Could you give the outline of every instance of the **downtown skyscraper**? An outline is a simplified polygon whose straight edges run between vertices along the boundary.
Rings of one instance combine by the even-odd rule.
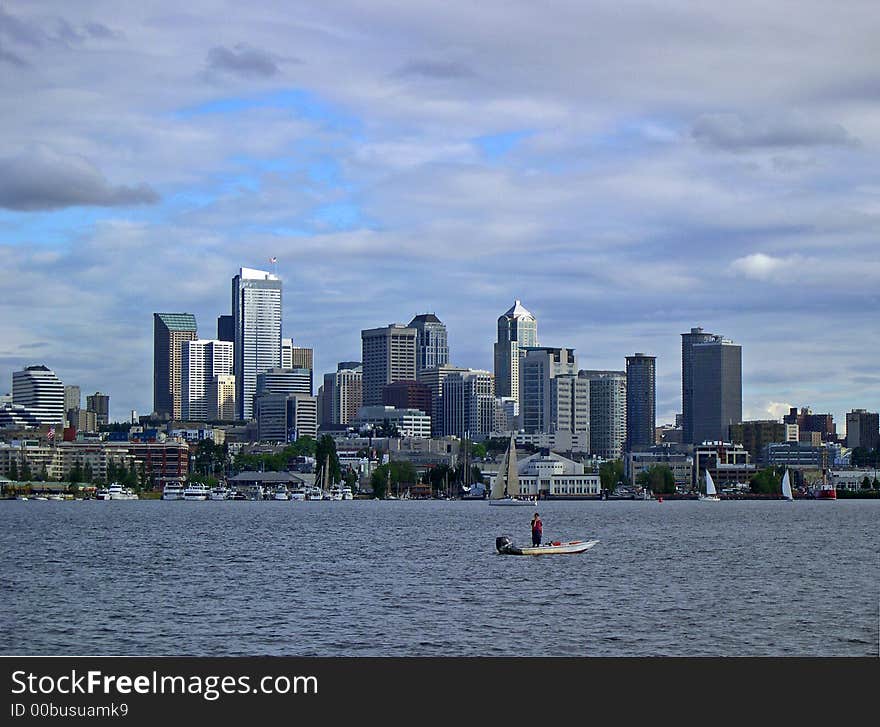
[[[382,328],[361,330],[362,346],[362,364],[363,406],[375,406],[383,404],[383,389],[388,384],[399,381],[416,379],[416,353],[417,329],[397,323]]]
[[[656,358],[642,353],[636,353],[626,358],[626,450],[631,452],[634,448],[653,445],[655,438],[656,414]]]
[[[500,397],[511,397],[520,402],[520,360],[524,354],[522,348],[538,346],[537,322],[532,313],[523,307],[518,298],[512,307],[497,319],[497,340],[494,346],[494,364],[496,395]]]
[[[264,271],[247,268],[242,268],[232,280],[232,313],[234,325],[234,374],[236,382],[236,405],[238,418],[245,420],[253,418],[258,374],[281,365],[282,302],[282,282],[277,275]]]
[[[409,328],[413,328],[417,330],[416,353],[416,370],[417,378],[422,371],[438,367],[448,363],[449,359],[448,337],[446,327],[434,313],[416,315],[409,324]]]
[[[706,441],[730,441],[730,426],[742,422],[742,347],[718,335],[714,340],[692,344],[692,366],[691,370],[692,398],[690,409],[692,413],[693,443],[700,444]]]
[[[153,412],[161,417],[180,419],[182,412],[181,386],[182,364],[182,349],[184,342],[195,340],[197,336],[197,327],[195,317],[188,313],[154,313],[154,398]]]
[[[693,347],[698,344],[721,340],[721,336],[704,332],[701,327],[691,328],[690,333],[681,334],[682,346],[682,442],[688,444],[697,442],[694,437],[693,412],[694,395],[693,390]]]

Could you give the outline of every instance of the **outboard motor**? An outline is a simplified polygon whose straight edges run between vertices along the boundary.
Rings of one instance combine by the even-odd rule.
[[[512,539],[508,536],[505,535],[496,537],[496,549],[498,553],[504,553],[507,549],[512,543]]]

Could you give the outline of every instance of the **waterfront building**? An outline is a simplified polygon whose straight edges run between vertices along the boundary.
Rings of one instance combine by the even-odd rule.
[[[27,367],[20,371],[13,372],[12,387],[12,404],[22,407],[28,411],[40,425],[56,425],[63,426],[65,417],[64,403],[65,395],[63,383],[52,370],[42,364]]]
[[[620,459],[623,454],[626,437],[627,405],[627,377],[625,371],[603,370],[580,370],[577,376],[589,382],[590,414],[589,429],[591,454],[604,459]]]
[[[811,470],[824,470],[833,464],[833,454],[829,461],[829,451],[824,444],[814,445],[801,442],[778,442],[764,444],[761,460],[764,466],[775,467],[787,467],[792,469]]]
[[[517,299],[512,307],[497,319],[497,340],[494,346],[494,369],[497,395],[503,397],[512,397],[521,403],[520,390],[520,360],[522,356],[521,348],[538,346],[537,320]]]
[[[815,438],[810,433],[817,432],[819,442],[837,442],[836,425],[833,420],[833,415],[829,413],[821,414],[814,414],[809,407],[802,407],[799,412],[796,407],[791,407],[788,415],[783,416],[783,421],[788,424],[798,424],[801,440],[812,444]]]
[[[590,410],[589,395],[589,381],[578,376],[574,349],[553,347],[523,347],[520,362],[520,412],[522,428],[525,433],[550,433],[562,431],[587,433],[588,439]]]
[[[182,349],[184,342],[195,340],[197,336],[196,318],[190,313],[154,313],[154,383],[153,406],[154,413],[158,416],[173,419],[180,419],[182,412],[181,387],[181,373]]]
[[[770,443],[791,442],[798,442],[798,425],[787,424],[774,420],[752,420],[730,425],[730,441],[743,445],[754,461],[763,462],[762,457],[765,445]]]
[[[398,408],[412,408],[419,409],[430,416],[432,409],[432,392],[428,386],[415,380],[404,380],[394,382],[383,387],[383,405],[389,405]]]
[[[516,465],[520,488],[519,493],[511,493],[523,497],[539,497],[543,499],[584,499],[597,497],[601,492],[600,478],[598,474],[586,471],[585,465],[545,449],[517,461]],[[498,473],[489,479],[492,484]]]
[[[351,424],[359,429],[380,427],[385,423],[396,426],[397,430],[402,437],[431,438],[431,422],[430,417],[419,409],[398,409],[394,407],[382,405],[362,406]]]
[[[101,392],[96,392],[95,394],[87,396],[87,411],[95,414],[98,427],[109,424],[109,395],[102,394]]]
[[[447,364],[449,360],[448,335],[446,327],[435,314],[431,313],[416,315],[408,325],[417,331],[416,342],[416,378],[421,371],[438,367]]]
[[[637,447],[652,445],[655,441],[656,415],[656,358],[642,353],[636,353],[626,358],[626,449],[631,450]]]
[[[362,330],[362,368],[363,402],[364,406],[382,405],[382,393],[385,386],[396,381],[416,379],[416,353],[417,329],[396,323],[386,327]]]
[[[182,343],[181,368],[181,418],[190,421],[204,421],[208,419],[210,406],[209,402],[211,385],[215,377],[232,375],[234,355],[233,354],[234,344],[226,341],[198,339]]]
[[[208,420],[215,421],[234,421],[236,416],[235,395],[236,390],[234,374],[222,374],[212,377],[208,390]]]
[[[321,426],[347,425],[355,418],[363,403],[363,392],[362,367],[360,362],[349,362],[338,362],[336,372],[325,374],[321,402]]]
[[[713,341],[694,343],[691,347],[691,399],[689,403],[693,443],[699,444],[705,441],[720,441],[728,438],[730,425],[742,422],[742,347],[728,340],[717,336]]]
[[[219,315],[217,322],[217,340],[234,343],[235,337],[235,325],[233,315]]]
[[[257,384],[257,374],[281,365],[282,291],[282,280],[276,275],[264,271],[242,267],[232,281],[232,307],[235,330],[234,353],[234,374],[236,381],[236,401],[238,418],[244,420],[252,418]]]
[[[475,440],[485,440],[493,430],[495,408],[494,377],[490,371],[470,369],[464,372],[452,373],[444,379],[442,402],[443,407],[442,418],[442,435],[453,436]]]
[[[880,448],[880,415],[875,412],[869,412],[864,409],[854,409],[846,415],[846,446],[850,448],[861,447],[870,450],[874,450]]]
[[[676,487],[690,491],[693,480],[693,470],[694,464],[693,449],[690,445],[670,444],[660,444],[640,448],[626,453],[624,457],[624,473],[631,482],[636,482],[639,475],[654,466],[664,465],[672,471]]]
[[[742,445],[719,441],[702,443],[693,447],[694,455],[693,478],[692,487],[705,493],[705,472],[708,468],[718,489],[726,486],[747,485],[757,470],[756,464],[752,463],[750,454]]]
[[[258,437],[260,442],[276,442],[283,443],[292,442],[303,436],[317,438],[317,398],[308,395],[291,393],[267,393],[259,394],[255,399],[255,416],[258,426]]]

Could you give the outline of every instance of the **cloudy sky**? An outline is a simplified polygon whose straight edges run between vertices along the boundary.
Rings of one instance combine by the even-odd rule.
[[[360,331],[432,310],[448,325],[453,364],[491,369],[496,319],[518,297],[538,318],[541,344],[576,347],[580,368],[623,368],[624,356],[640,350],[658,356],[658,424],[680,412],[680,334],[695,325],[743,344],[745,417],[768,417],[793,404],[834,413],[842,434],[844,412],[854,407],[880,408],[878,285],[880,278],[880,13],[875,2],[509,2],[398,1],[125,3],[0,0],[0,393],[11,388],[11,371],[32,363],[47,363],[66,382],[110,393],[112,418],[152,410],[152,312],[194,312],[203,338],[216,335],[216,316],[230,311],[231,279],[239,266],[266,267],[272,255],[284,280],[284,335],[315,349],[316,376],[360,355]]]

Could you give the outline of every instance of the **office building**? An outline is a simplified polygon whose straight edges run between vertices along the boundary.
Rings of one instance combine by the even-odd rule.
[[[235,343],[235,327],[233,315],[219,315],[217,323],[217,340]]]
[[[447,364],[449,360],[448,338],[446,326],[432,313],[416,315],[408,326],[417,330],[416,345],[416,373],[441,366]]]
[[[264,393],[255,398],[254,407],[255,417],[257,421],[259,440],[265,442],[288,443],[305,436],[317,438],[317,401],[315,397],[299,394],[277,393]]]
[[[724,441],[728,439],[730,426],[742,422],[742,348],[731,341],[719,337],[711,342],[694,343],[691,347],[691,399],[689,409],[694,443],[700,444],[709,441]]]
[[[656,413],[656,358],[642,353],[636,353],[626,358],[626,450],[631,451],[639,447],[650,446],[655,443]]]
[[[246,420],[252,418],[258,373],[281,366],[282,292],[282,282],[278,276],[264,271],[242,267],[232,281],[232,307],[235,330],[234,353],[234,373],[237,388],[236,399],[239,419]]]
[[[298,368],[313,369],[313,349],[294,346],[291,338],[282,338],[282,359],[281,368]]]
[[[875,412],[869,412],[864,409],[855,409],[846,414],[846,446],[850,448],[860,447],[870,450],[874,450],[880,448],[880,415]]]
[[[520,362],[520,380],[519,395],[521,424],[524,433],[553,433],[561,431],[586,433],[588,441],[590,407],[589,402],[589,381],[578,376],[574,349],[553,347],[523,347]]]
[[[398,408],[413,408],[422,410],[426,414],[431,415],[432,399],[432,391],[427,385],[416,381],[397,381],[383,387],[383,405],[389,405]]]
[[[64,385],[64,411],[66,412],[72,409],[77,409],[81,408],[81,390],[79,386],[75,385]]]
[[[829,413],[821,414],[814,414],[809,407],[804,407],[799,410],[795,407],[791,407],[788,415],[783,416],[783,422],[798,425],[801,438],[801,441],[812,442],[837,442],[836,425],[833,420],[833,415]],[[812,433],[816,433],[818,435],[813,438]]]
[[[419,374],[419,382],[427,386],[431,392],[431,409],[430,414],[434,436],[441,436],[445,429],[443,418],[443,389],[445,380],[452,374],[466,374],[471,370],[467,368],[456,367],[447,363],[438,367],[422,370]]]
[[[56,425],[63,426],[65,418],[64,402],[65,396],[63,383],[52,370],[43,365],[35,365],[13,372],[12,389],[12,404],[23,408],[41,425]]]
[[[416,379],[416,352],[417,330],[402,324],[392,324],[386,327],[362,330],[362,350],[363,402],[365,406],[382,405],[382,393],[385,386],[396,381]]]
[[[196,317],[188,313],[154,313],[154,392],[153,399],[154,413],[160,417],[180,419],[182,412],[181,389],[181,372],[182,350],[184,342],[197,339]]]
[[[681,334],[682,342],[682,442],[687,443],[695,443],[693,427],[693,348],[696,344],[720,341],[722,337],[714,334],[704,332],[702,328],[691,328],[690,333]]]
[[[787,424],[774,420],[752,420],[730,425],[729,431],[729,441],[735,444],[741,444],[749,453],[753,461],[762,461],[762,454],[766,445],[771,443],[798,442],[798,426],[794,424]]]
[[[494,375],[488,371],[470,369],[466,372],[454,373],[445,378],[443,385],[442,408],[443,436],[453,436],[475,440],[483,440],[489,437],[493,430],[496,401],[494,391]]]
[[[431,424],[430,417],[419,409],[398,409],[394,407],[382,405],[369,405],[361,408],[356,416],[352,421],[352,425],[361,429],[370,428],[375,429],[386,424],[395,426],[401,437],[431,438]]]
[[[356,416],[363,404],[362,377],[362,367],[360,362],[339,362],[336,372],[325,374],[321,402],[321,426],[348,425]]]
[[[523,307],[519,300],[515,300],[514,305],[497,320],[497,340],[494,346],[494,369],[497,395],[501,397],[512,397],[521,402],[520,393],[520,361],[525,347],[538,347],[537,321],[533,314]]]
[[[204,421],[209,419],[211,385],[215,377],[232,375],[234,344],[228,341],[197,339],[182,343],[181,374],[181,419],[193,421]]]
[[[87,396],[87,411],[95,413],[97,425],[99,427],[109,424],[109,395],[102,394],[101,392],[96,392],[95,394]]]
[[[234,375],[230,374],[215,375],[211,380],[208,391],[207,417],[209,421],[234,421],[236,416],[235,397],[236,388]]]
[[[267,393],[273,393],[298,394],[308,396],[312,396],[312,369],[301,368],[285,369],[287,368],[273,367],[257,375],[257,396]]]
[[[590,452],[594,456],[606,459],[620,459],[623,455],[626,437],[627,405],[627,377],[625,371],[603,370],[580,370],[578,376],[589,381],[590,415]]]

